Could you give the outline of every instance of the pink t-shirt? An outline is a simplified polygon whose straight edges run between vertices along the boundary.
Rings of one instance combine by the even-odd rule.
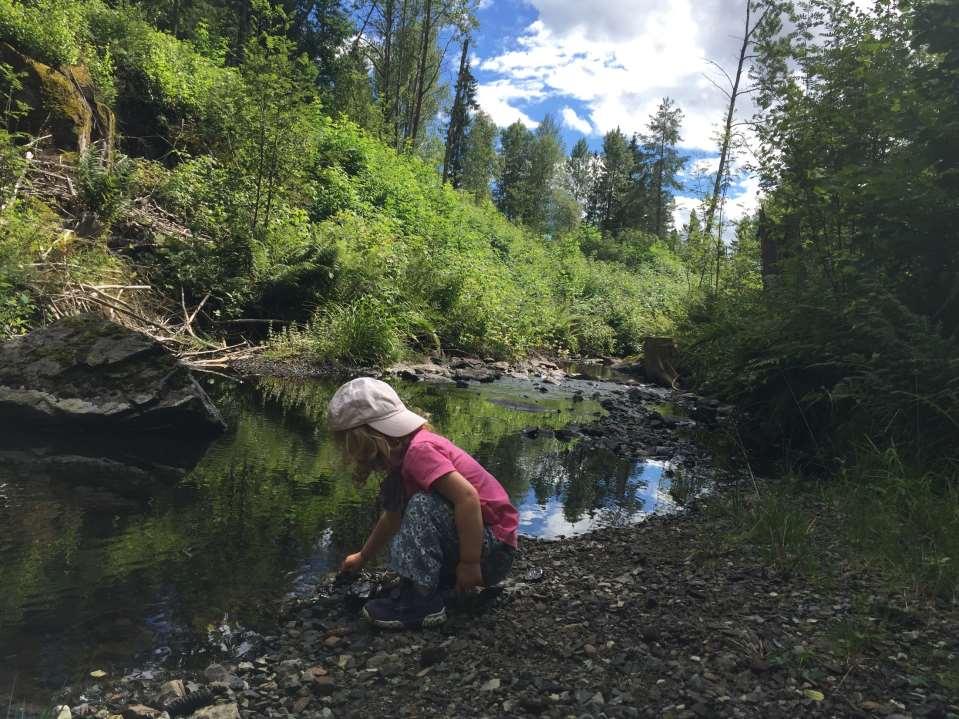
[[[402,463],[401,472],[404,490],[408,498],[418,491],[429,491],[434,482],[455,470],[474,486],[479,496],[484,524],[490,527],[493,536],[512,547],[517,547],[518,512],[511,503],[505,490],[495,477],[485,470],[474,458],[447,439],[424,429],[417,432],[411,440]]]

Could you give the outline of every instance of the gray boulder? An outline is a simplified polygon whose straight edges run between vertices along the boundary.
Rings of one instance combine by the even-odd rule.
[[[66,318],[0,345],[0,427],[60,427],[80,430],[141,432],[146,431],[190,436],[215,434],[225,428],[223,418],[188,369],[153,339],[94,315],[87,314]]]

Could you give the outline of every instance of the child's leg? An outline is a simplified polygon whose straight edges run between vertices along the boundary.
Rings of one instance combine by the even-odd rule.
[[[449,588],[455,584],[455,573],[459,558],[459,538],[452,504],[436,493],[419,493],[414,495],[407,504],[400,529],[392,540],[390,554],[390,567],[401,576],[412,581],[422,592],[431,592],[439,588]],[[512,548],[495,539],[489,529],[485,527],[482,554],[482,570],[485,582],[489,587],[505,579],[511,567],[514,553]]]
[[[436,493],[418,492],[411,497],[406,506],[400,528],[390,543],[389,566],[402,577],[411,581],[424,593],[434,592],[439,586],[442,578],[454,573],[459,554],[458,537],[452,505]]]

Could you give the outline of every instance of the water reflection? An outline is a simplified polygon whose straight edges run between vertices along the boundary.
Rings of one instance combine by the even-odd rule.
[[[358,547],[372,523],[375,486],[355,489],[323,429],[323,411],[337,385],[325,382],[265,380],[258,385],[218,387],[217,398],[231,430],[202,452],[185,442],[147,450],[127,445],[98,448],[81,439],[68,443],[9,441],[0,451],[0,687],[9,687],[17,674],[18,696],[45,700],[50,692],[98,667],[114,672],[146,657],[163,657],[193,643],[225,617],[251,626],[264,619],[275,598],[330,567],[346,550]],[[470,389],[424,384],[401,385],[400,393],[410,406],[429,414],[436,429],[473,454],[501,479],[523,514],[522,532],[544,536],[575,533],[600,523],[623,523],[654,509],[652,497],[661,493],[656,464],[640,468],[545,437],[526,439],[521,431],[532,424],[545,429],[588,423],[601,408],[593,401],[574,402],[565,391],[531,392],[529,384],[499,383]]]
[[[669,493],[669,481],[665,475],[666,464],[657,461],[639,462],[626,461],[605,453],[596,453],[588,459],[574,459],[575,451],[568,461],[561,464],[555,473],[539,477],[527,495],[518,501],[520,512],[520,531],[525,535],[547,538],[576,535],[602,527],[624,526],[639,521],[649,514],[674,509],[676,505]],[[582,464],[586,461],[600,472],[595,475],[582,471]]]

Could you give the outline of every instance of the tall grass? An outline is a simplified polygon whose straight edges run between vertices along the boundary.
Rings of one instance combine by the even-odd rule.
[[[788,573],[798,573],[813,579],[831,574],[836,560],[869,570],[908,595],[954,602],[959,600],[959,474],[955,470],[951,475],[909,467],[895,449],[881,450],[873,446],[861,449],[856,461],[829,480],[815,480],[793,475],[727,493],[711,502],[712,511],[732,521],[733,528],[727,534],[726,541],[753,546],[769,565]]]

